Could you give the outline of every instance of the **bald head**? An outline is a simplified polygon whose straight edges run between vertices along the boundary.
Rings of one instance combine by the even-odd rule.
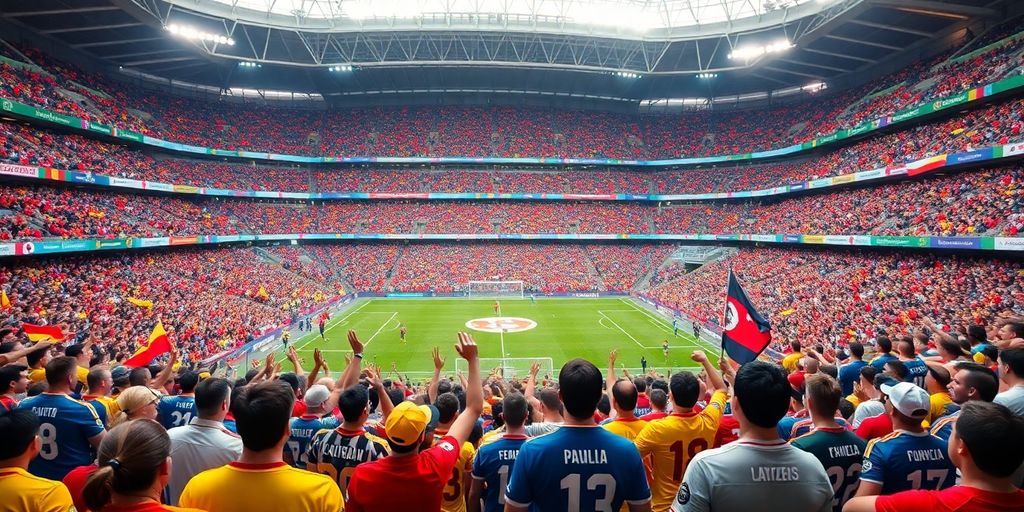
[[[616,410],[623,411],[633,411],[636,407],[638,396],[638,391],[631,380],[621,379],[614,384],[612,388],[612,393]]]

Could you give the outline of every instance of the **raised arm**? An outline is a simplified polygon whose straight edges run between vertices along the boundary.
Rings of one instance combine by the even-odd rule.
[[[391,400],[386,390],[383,386],[383,381],[380,377],[380,371],[379,367],[374,367],[368,366],[366,370],[366,377],[367,381],[374,389],[378,396],[382,414],[382,421],[385,421],[393,409],[394,405]]]
[[[154,389],[162,388],[170,378],[172,374],[174,365],[177,361],[177,352],[172,349],[170,359],[158,375],[150,382],[150,387]]]
[[[609,352],[608,361],[608,366],[606,376],[606,385],[605,389],[608,399],[612,401],[613,388],[616,381],[615,370],[615,366],[617,355],[616,349]],[[615,409],[613,407],[610,412],[609,417],[612,418],[616,415]]]
[[[432,354],[434,366],[434,370],[431,382],[428,389],[428,396],[430,403],[434,403],[437,397],[439,384],[441,373],[445,363],[445,359],[439,355],[439,348],[435,346],[432,351]]]
[[[296,352],[294,346],[288,348],[287,354],[287,358],[291,363],[293,367],[295,375],[299,378],[303,378],[305,374],[298,357]]]
[[[7,354],[0,354],[0,367],[17,361],[31,353],[41,350],[48,350],[53,345],[51,341],[47,340],[43,340],[22,349],[6,353]]]
[[[704,352],[698,350],[693,353],[691,357],[693,361],[700,363],[703,367],[714,390],[726,391],[725,381],[723,380],[721,375],[715,367],[710,362]]]
[[[363,356],[364,346],[354,330],[348,330],[348,340],[353,353],[352,357],[345,370],[339,378],[336,384],[336,389],[339,385],[343,390],[357,383],[358,381]]]
[[[448,435],[454,437],[460,446],[467,441],[483,409],[483,394],[480,385],[480,376],[478,348],[471,335],[460,331],[458,335],[460,341],[455,347],[459,355],[468,362],[468,382],[477,384],[469,386],[466,392],[466,408],[458,417],[449,430]]]
[[[307,378],[306,390],[313,386],[316,382],[317,376],[320,370],[323,366],[323,362],[322,355],[319,348],[314,349],[314,364],[313,368]]]

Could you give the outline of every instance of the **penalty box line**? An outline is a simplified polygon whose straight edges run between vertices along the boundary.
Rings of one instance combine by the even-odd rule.
[[[640,342],[633,336],[629,332],[624,329],[616,322],[612,319],[602,310],[597,310],[598,314],[602,317],[602,320],[606,320],[613,325],[635,343],[640,347],[644,349],[654,349],[659,347],[646,346]],[[599,322],[600,325],[600,319]]]
[[[629,300],[622,298],[620,301],[638,311],[655,320],[666,332],[671,333],[673,332],[670,324],[662,317],[653,315],[652,313],[634,304]],[[705,341],[698,337],[694,337],[687,333],[683,333],[685,338],[692,339],[698,344],[696,345],[687,345],[689,346],[704,350],[709,350],[713,353],[721,350],[721,347],[717,347],[710,343]]]

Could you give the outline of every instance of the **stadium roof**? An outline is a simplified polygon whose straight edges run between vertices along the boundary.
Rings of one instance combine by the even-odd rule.
[[[0,0],[3,21],[88,53],[109,64],[140,73],[218,88],[308,92],[342,104],[377,98],[459,94],[565,96],[635,104],[643,100],[738,95],[842,82],[882,71],[881,64],[911,53],[919,56],[967,27],[980,28],[1005,19],[1013,0],[329,0]]]

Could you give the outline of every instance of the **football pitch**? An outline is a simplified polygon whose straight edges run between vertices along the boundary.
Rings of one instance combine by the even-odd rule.
[[[550,358],[555,375],[563,362],[578,357],[587,358],[605,372],[610,350],[618,350],[617,371],[626,366],[632,374],[639,373],[641,357],[646,357],[649,367],[663,374],[666,369],[694,368],[699,366],[689,358],[694,350],[704,350],[713,361],[717,361],[719,349],[705,340],[697,341],[681,321],[678,336],[674,335],[670,320],[639,305],[629,298],[538,298],[535,304],[528,299],[502,300],[500,316],[494,313],[494,299],[427,298],[403,299],[368,298],[355,301],[347,308],[334,314],[327,324],[325,341],[319,335],[293,332],[293,343],[307,371],[313,366],[313,350],[319,347],[334,377],[345,367],[345,356],[351,353],[347,340],[347,330],[355,330],[365,346],[364,363],[375,363],[388,372],[394,363],[400,373],[416,380],[429,377],[433,369],[431,349],[437,345],[446,361],[444,372],[450,375],[456,370],[456,332],[471,332],[478,345],[485,372],[502,363],[523,375],[533,359]],[[407,328],[406,343],[400,341],[400,326]],[[662,343],[666,339],[669,343],[668,357],[663,356]]]

